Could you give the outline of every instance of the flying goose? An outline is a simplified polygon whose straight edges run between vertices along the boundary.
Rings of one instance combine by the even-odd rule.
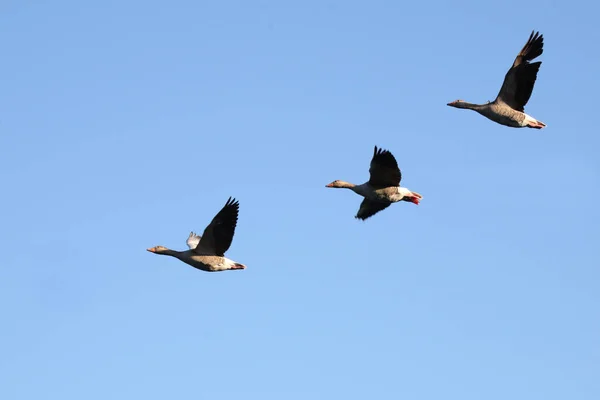
[[[237,222],[239,210],[239,202],[230,197],[225,205],[213,219],[210,224],[206,227],[202,236],[197,235],[193,232],[191,232],[186,242],[190,250],[184,251],[179,251],[171,250],[162,246],[158,246],[147,249],[147,251],[157,254],[172,256],[200,270],[211,272],[229,270],[246,269],[245,265],[236,262],[225,257],[224,254],[229,248],[232,242]]]
[[[474,110],[491,120],[503,125],[516,128],[527,127],[537,129],[542,129],[547,125],[537,120],[524,112],[524,108],[531,96],[541,62],[528,63],[543,53],[543,36],[536,32],[532,32],[527,42],[516,58],[512,66],[505,75],[505,79],[496,99],[485,104],[476,104],[468,103],[462,100],[457,100],[447,104],[451,107]]]
[[[375,145],[373,156],[370,165],[370,178],[368,182],[358,185],[339,180],[336,180],[327,185],[328,188],[346,188],[351,190],[365,198],[362,202],[355,218],[364,220],[383,210],[393,203],[401,201],[411,202],[418,205],[422,196],[405,188],[400,187],[401,173],[396,160],[389,150],[378,149]]]

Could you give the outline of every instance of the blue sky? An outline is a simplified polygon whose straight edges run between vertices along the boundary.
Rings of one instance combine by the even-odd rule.
[[[338,399],[552,400],[600,398],[600,283],[599,141],[596,127],[599,57],[598,6],[591,2],[559,2],[227,1],[7,1],[0,5],[1,76],[0,107],[0,236],[4,250],[0,258],[0,312],[3,321],[0,348],[0,397],[8,399]],[[543,130],[506,128],[471,112],[445,106],[456,98],[478,103],[494,99],[508,68],[534,28],[545,35],[543,62],[527,112],[549,126]],[[145,249],[159,244],[181,251],[190,230],[201,231],[231,195],[240,200],[240,219],[229,257],[248,265],[248,270],[207,274],[170,258],[149,254]],[[403,185],[424,195],[422,204],[398,203],[363,223],[353,218],[362,198],[350,192],[323,187],[334,179],[365,182],[374,144],[393,151],[403,172]]]

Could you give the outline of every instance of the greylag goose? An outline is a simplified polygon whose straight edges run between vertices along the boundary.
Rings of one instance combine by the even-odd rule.
[[[237,222],[239,210],[239,202],[230,197],[224,206],[205,229],[202,237],[191,232],[186,242],[190,250],[185,251],[179,251],[171,250],[162,246],[158,246],[147,249],[147,251],[157,254],[172,256],[200,270],[211,272],[229,270],[246,269],[245,265],[226,258],[224,254],[229,248],[232,242]]]
[[[358,185],[339,180],[336,180],[327,185],[328,188],[343,188],[350,189],[364,198],[362,202],[355,218],[364,220],[383,210],[393,203],[401,201],[411,202],[418,205],[422,196],[403,187],[400,187],[401,173],[396,160],[392,153],[387,150],[379,149],[375,145],[373,156],[370,165],[370,178],[368,182]]]
[[[543,36],[536,32],[532,32],[527,42],[517,56],[512,66],[507,72],[502,86],[495,100],[484,104],[472,104],[459,99],[446,105],[451,107],[474,110],[491,120],[503,125],[516,128],[525,127],[541,129],[547,125],[537,120],[524,112],[524,108],[531,96],[541,62],[529,63],[543,53]]]

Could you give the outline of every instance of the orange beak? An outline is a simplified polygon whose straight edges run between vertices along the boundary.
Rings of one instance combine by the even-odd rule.
[[[156,252],[155,248],[148,248],[147,251],[155,253]]]
[[[331,183],[329,184],[327,184],[326,187],[333,187],[333,184]]]

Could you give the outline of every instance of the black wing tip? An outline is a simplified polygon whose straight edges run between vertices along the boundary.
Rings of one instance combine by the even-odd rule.
[[[390,153],[390,151],[386,149],[384,149],[375,145],[374,148],[374,156],[382,155],[383,154]]]
[[[537,31],[533,30],[527,42],[523,48],[519,55],[523,57],[525,60],[530,61],[540,56],[543,52],[543,34],[541,34]]]
[[[536,29],[532,30],[531,37],[535,39],[534,40],[539,37],[539,38],[543,38],[543,34],[540,34],[540,32],[535,30]]]
[[[377,160],[378,163],[394,163],[395,159],[393,155],[389,150],[379,147],[379,149],[376,145],[374,148],[373,160]],[[394,165],[389,165],[392,166]]]
[[[360,220],[360,221],[364,221],[372,217],[376,214],[378,213],[374,213],[374,214],[363,216],[359,216],[358,214],[353,218]]]
[[[399,168],[396,160],[393,154],[387,149],[379,148],[375,145],[375,150],[372,159],[372,163],[375,163],[379,165],[385,166],[389,168]]]
[[[236,198],[230,196],[227,201],[225,205],[225,207],[234,207],[239,208],[239,201],[235,199]]]
[[[238,219],[239,209],[239,201],[234,198],[230,196],[226,203],[215,217],[217,221],[218,220],[222,222],[228,221],[235,227]]]
[[[543,34],[540,34],[540,32],[535,30],[532,30],[532,31],[529,38],[527,42],[527,44],[530,44],[536,42],[543,42]]]

